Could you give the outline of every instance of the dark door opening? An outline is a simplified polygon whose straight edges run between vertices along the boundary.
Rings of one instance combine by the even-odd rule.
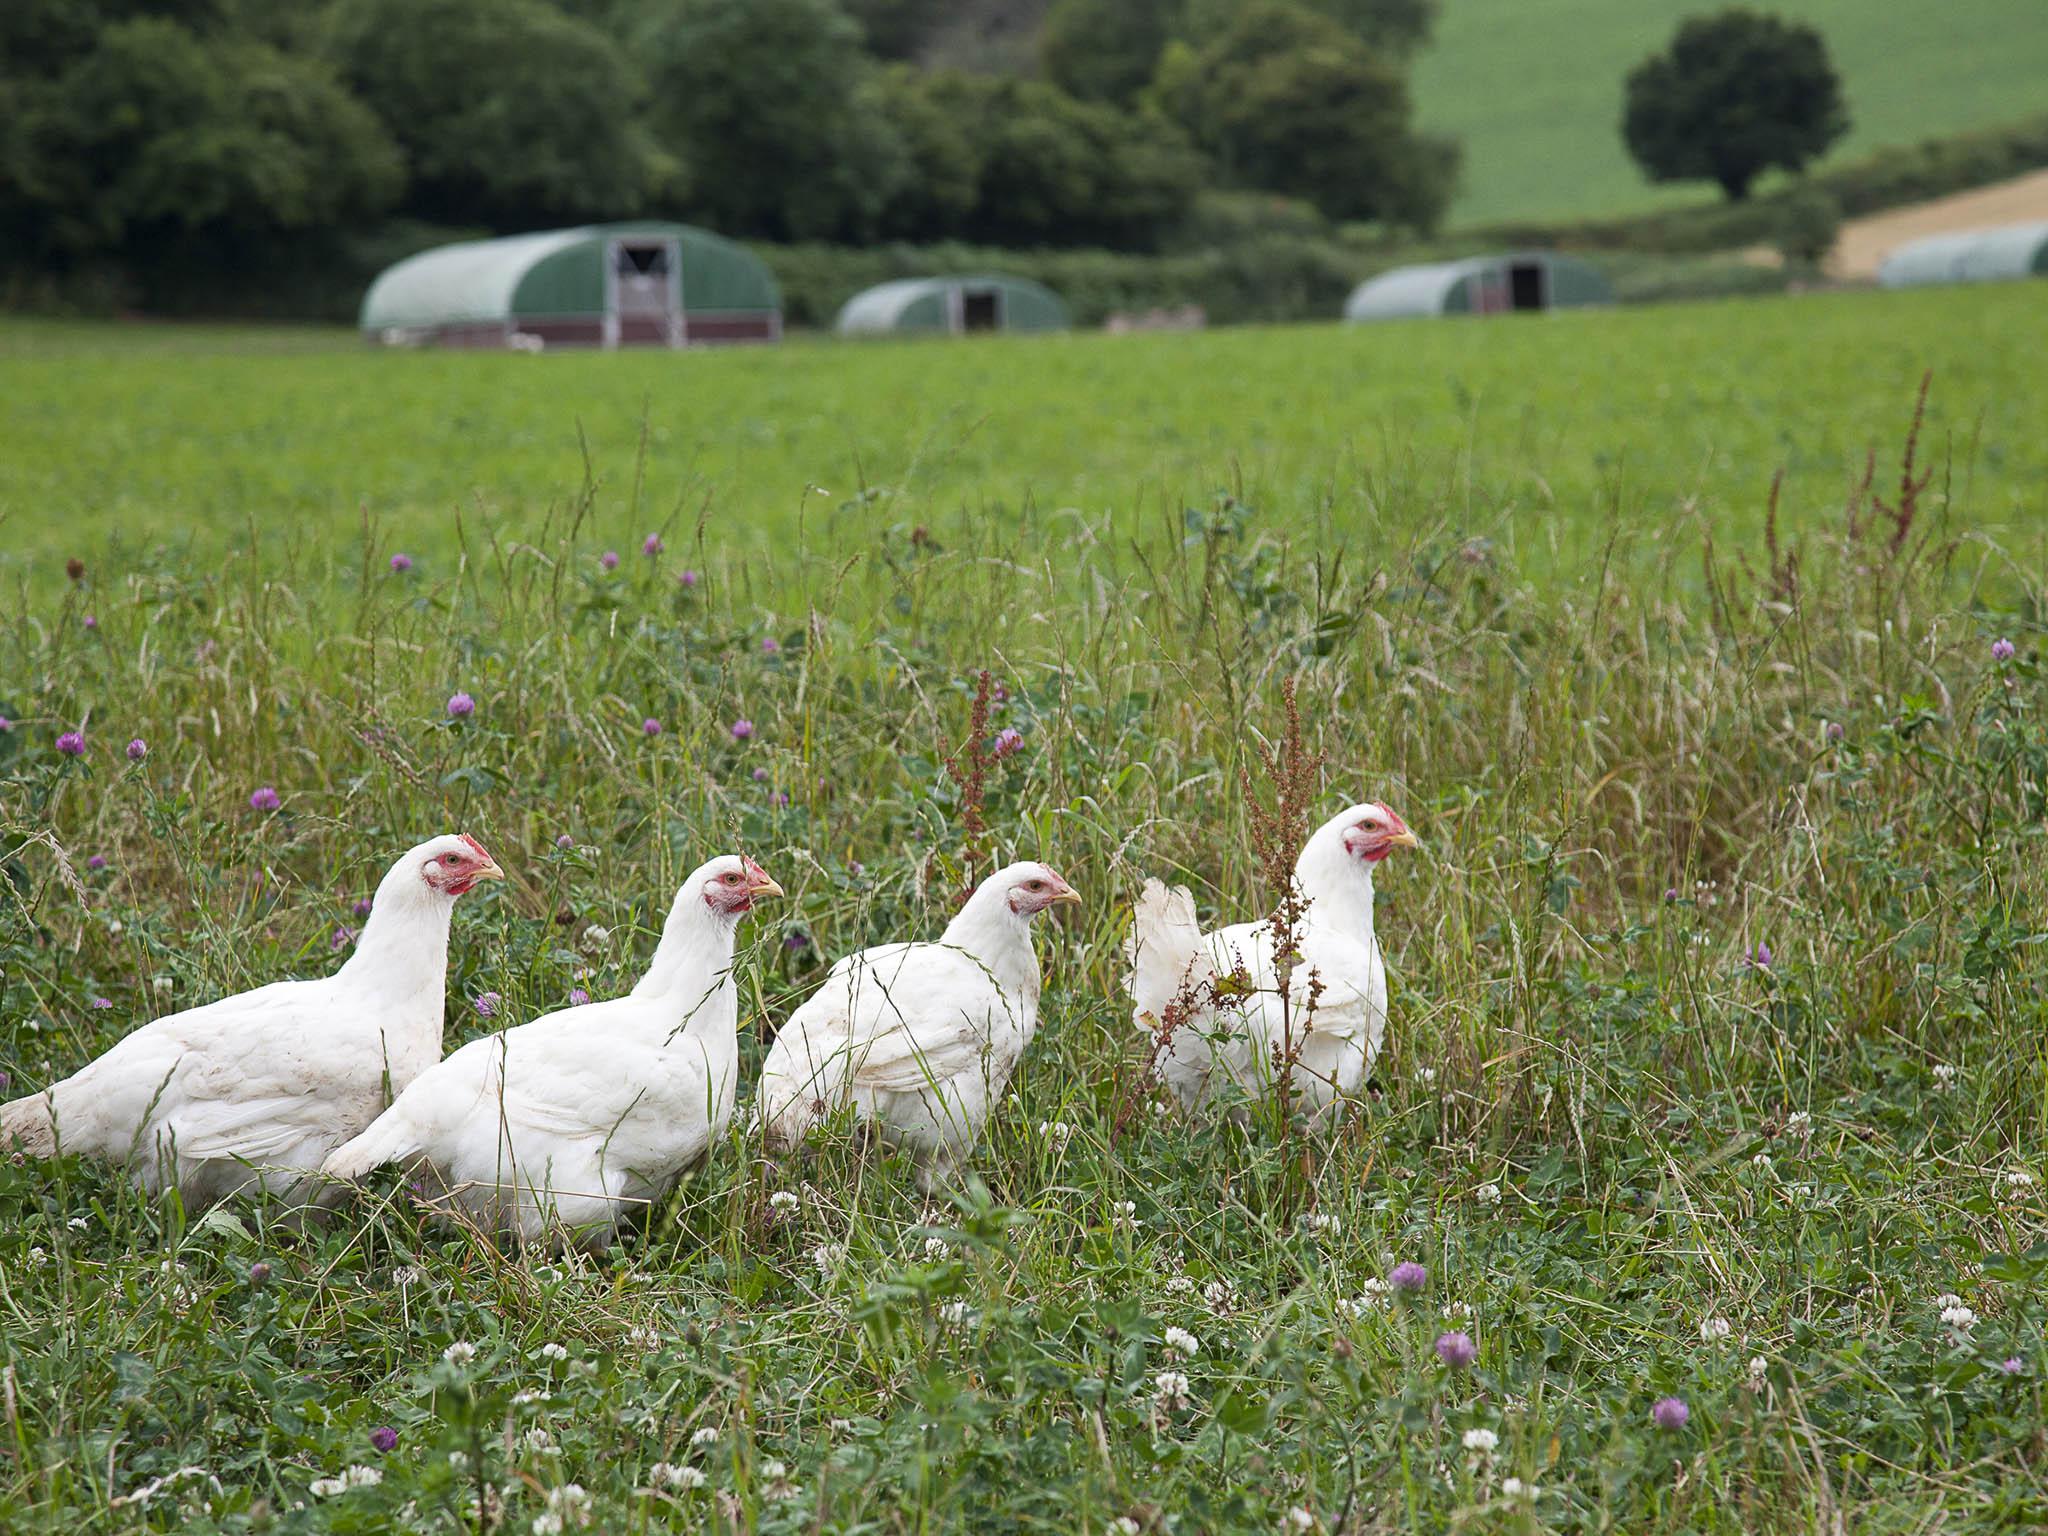
[[[961,310],[963,332],[970,333],[996,330],[1000,328],[999,293],[991,288],[962,291]]]
[[[622,278],[639,277],[666,278],[669,266],[669,251],[665,242],[641,245],[620,243],[617,253],[617,272]]]
[[[1541,264],[1533,262],[1511,263],[1509,268],[1510,308],[1515,311],[1540,310],[1544,308],[1543,271]]]

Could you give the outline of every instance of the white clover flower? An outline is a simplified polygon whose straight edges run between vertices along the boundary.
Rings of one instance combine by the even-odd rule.
[[[943,1261],[952,1255],[952,1247],[944,1238],[932,1236],[925,1239],[922,1250],[923,1256],[927,1263],[935,1263]]]
[[[704,1488],[708,1481],[707,1475],[700,1469],[695,1467],[658,1461],[649,1468],[649,1481],[656,1487],[670,1487],[687,1491]]]
[[[1463,1431],[1462,1444],[1466,1450],[1483,1456],[1492,1454],[1498,1448],[1499,1438],[1496,1432],[1488,1428],[1478,1427]]]
[[[2035,1184],[2034,1176],[2023,1170],[2011,1170],[2000,1176],[1997,1185],[1999,1195],[2008,1202],[2017,1202],[2025,1200]]]
[[[1445,1304],[1442,1311],[1443,1318],[1448,1321],[1470,1321],[1475,1315],[1473,1307],[1468,1302],[1452,1301]]]
[[[32,1246],[29,1250],[26,1257],[29,1268],[41,1268],[46,1266],[48,1262],[48,1255],[45,1249],[40,1246]]]
[[[581,945],[588,952],[595,953],[603,949],[610,941],[612,934],[609,929],[593,924],[586,928],[582,936]]]
[[[91,1224],[87,1218],[81,1216],[68,1219],[67,1225],[71,1230],[84,1231],[89,1230]]]
[[[355,1463],[336,1476],[314,1480],[308,1490],[316,1497],[322,1498],[338,1496],[357,1489],[377,1486],[384,1478],[380,1469]]]
[[[1334,1235],[1341,1233],[1343,1226],[1341,1217],[1337,1213],[1317,1211],[1309,1214],[1303,1218],[1302,1229],[1317,1235],[1329,1234]]]
[[[1940,1316],[1942,1322],[1959,1331],[1968,1331],[1977,1320],[1977,1314],[1965,1305],[1953,1305],[1943,1309]]]
[[[720,1438],[720,1430],[715,1426],[706,1425],[698,1428],[691,1434],[690,1443],[693,1448],[700,1448],[716,1444]]]
[[[1184,1273],[1177,1273],[1167,1278],[1164,1289],[1171,1295],[1192,1295],[1196,1289],[1194,1279]]]
[[[1136,1520],[1129,1516],[1120,1516],[1109,1522],[1106,1528],[1107,1536],[1138,1536],[1142,1528]]]
[[[1479,1205],[1487,1207],[1496,1207],[1501,1204],[1503,1196],[1499,1183],[1487,1182],[1474,1189],[1474,1199]]]
[[[1768,1153],[1758,1152],[1750,1160],[1751,1166],[1760,1172],[1767,1173],[1771,1172],[1774,1167],[1773,1161]]]
[[[1809,1111],[1801,1110],[1792,1112],[1787,1116],[1784,1126],[1785,1135],[1804,1139],[1811,1134],[1811,1116]]]
[[[1336,1304],[1340,1311],[1353,1318],[1362,1318],[1385,1305],[1383,1296],[1369,1294],[1353,1299],[1339,1298]]]
[[[1228,1315],[1237,1305],[1236,1291],[1228,1282],[1221,1279],[1213,1279],[1204,1285],[1202,1292],[1203,1301],[1211,1310],[1221,1315]]]
[[[952,1300],[941,1305],[938,1314],[942,1325],[949,1327],[959,1327],[965,1325],[971,1317],[971,1312],[967,1302],[960,1300]]]
[[[1073,1134],[1072,1127],[1063,1121],[1040,1121],[1038,1128],[1039,1136],[1052,1142],[1057,1150],[1063,1150]]]
[[[1121,1227],[1134,1227],[1138,1225],[1135,1202],[1124,1200],[1112,1204],[1112,1214],[1114,1224]]]
[[[551,1434],[545,1427],[534,1426],[526,1430],[522,1438],[527,1449],[534,1454],[547,1456],[560,1454]]]
[[[627,1341],[631,1348],[645,1352],[656,1351],[662,1347],[663,1341],[661,1333],[653,1326],[644,1324],[636,1326],[628,1332]]]
[[[557,1362],[568,1359],[570,1352],[567,1347],[558,1342],[550,1341],[540,1346],[538,1352],[541,1357],[550,1361]]]
[[[167,994],[173,990],[174,984],[173,978],[169,975],[161,974],[152,977],[152,987],[158,994]]]
[[[795,1214],[800,1208],[801,1202],[799,1194],[788,1190],[778,1190],[769,1195],[768,1206],[770,1213],[778,1217],[784,1217]]]
[[[1285,1526],[1295,1532],[1307,1532],[1313,1530],[1317,1521],[1312,1512],[1303,1506],[1294,1506],[1288,1510],[1285,1519]]]
[[[449,1466],[458,1473],[465,1472],[471,1462],[468,1454],[460,1450],[452,1450],[447,1453],[447,1461]]]
[[[1751,1356],[1747,1364],[1746,1389],[1752,1392],[1760,1392],[1764,1387],[1768,1371],[1768,1362],[1762,1355]]]
[[[820,1244],[812,1250],[811,1259],[821,1277],[829,1278],[843,1266],[847,1259],[849,1251],[847,1243],[828,1241]]]
[[[1932,1303],[1937,1310],[1960,1306],[1963,1304],[1962,1297],[1951,1292],[1938,1295]]]
[[[549,1490],[546,1496],[547,1511],[564,1522],[581,1526],[590,1524],[589,1508],[592,1498],[581,1485],[571,1482]]]
[[[1538,1485],[1526,1482],[1518,1477],[1511,1476],[1503,1480],[1500,1486],[1502,1496],[1511,1499],[1523,1499],[1534,1500],[1540,1492]]]
[[[1932,1075],[1938,1088],[1943,1089],[1952,1089],[1958,1079],[1958,1069],[1952,1065],[1944,1063],[1933,1066]]]
[[[1163,1333],[1163,1345],[1167,1351],[1189,1359],[1199,1352],[1199,1342],[1195,1335],[1183,1328],[1176,1326],[1169,1326]]]
[[[534,1517],[530,1526],[532,1536],[560,1536],[564,1529],[564,1521],[561,1514],[548,1510]]]
[[[1729,1320],[1723,1317],[1710,1315],[1702,1319],[1699,1328],[1699,1335],[1703,1342],[1711,1343],[1729,1338],[1732,1332],[1732,1326]]]
[[[477,1355],[477,1346],[467,1341],[456,1341],[445,1348],[442,1354],[443,1360],[453,1365],[462,1366],[471,1363]]]
[[[1437,1081],[1438,1073],[1434,1067],[1423,1066],[1417,1069],[1414,1075],[1416,1081],[1425,1086],[1433,1085]]]
[[[1186,1374],[1177,1370],[1163,1370],[1156,1374],[1154,1400],[1158,1409],[1163,1412],[1174,1412],[1188,1407],[1190,1382]]]
[[[513,1407],[522,1407],[545,1403],[549,1400],[549,1393],[544,1390],[528,1388],[515,1392],[510,1401]]]

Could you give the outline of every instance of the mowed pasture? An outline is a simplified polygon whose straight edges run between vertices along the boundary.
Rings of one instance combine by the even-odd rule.
[[[1962,1531],[2038,1523],[2047,1277],[2042,489],[2036,293],[2017,287],[1458,323],[608,357],[373,354],[326,335],[17,325],[1,330],[0,584],[0,1071],[28,1092],[157,1014],[338,961],[376,874],[427,832],[478,835],[512,879],[458,909],[449,966],[448,1045],[565,1004],[630,986],[681,874],[712,851],[743,847],[788,891],[754,915],[741,961],[745,1060],[848,948],[940,929],[962,882],[1004,856],[1045,858],[1087,901],[1042,935],[1043,1022],[964,1189],[927,1204],[901,1162],[838,1136],[778,1168],[735,1131],[708,1167],[606,1255],[532,1255],[432,1225],[396,1175],[308,1231],[250,1203],[195,1216],[82,1162],[0,1163],[0,1524],[11,1530],[1291,1530]],[[1190,882],[1209,921],[1263,909],[1253,841],[1292,679],[1324,811],[1384,797],[1424,839],[1378,877],[1393,1017],[1369,1095],[1334,1136],[1283,1125],[1268,1106],[1209,1121],[1163,1108],[1118,991],[1126,907],[1147,872]],[[1024,747],[989,767],[977,846],[956,776],[982,670]],[[1449,1331],[1476,1341],[1469,1368],[1432,1348]],[[1385,1289],[1402,1262],[1427,1269],[1419,1292]]]

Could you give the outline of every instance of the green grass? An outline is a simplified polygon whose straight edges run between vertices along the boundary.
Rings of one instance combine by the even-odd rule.
[[[1665,44],[1681,18],[1714,8],[1686,0],[1445,0],[1436,44],[1420,59],[1414,84],[1420,118],[1427,127],[1459,136],[1465,144],[1465,183],[1452,217],[1459,224],[1528,217],[1602,216],[1703,197],[1703,188],[1652,188],[1628,157],[1620,135],[1623,76],[1642,58]],[[1960,0],[1944,5],[1891,5],[1872,0],[1788,0],[1765,8],[1819,27],[1843,78],[1853,126],[1834,154],[1849,155],[2018,118],[2040,107],[2039,81],[2048,70],[2048,31],[2033,0]]]
[[[1836,505],[1872,442],[1891,437],[1923,369],[1936,371],[1933,430],[1952,454],[1980,528],[2036,538],[2039,479],[2048,453],[2033,425],[2033,361],[2004,340],[2034,322],[2038,295],[2021,286],[1986,291],[1832,295],[1551,316],[1535,323],[1330,326],[1115,338],[1086,335],[940,346],[810,343],[766,350],[607,357],[377,353],[337,333],[9,325],[0,331],[0,380],[11,403],[0,480],[7,566],[77,553],[100,540],[190,542],[205,556],[288,521],[294,565],[355,562],[365,513],[388,546],[448,553],[460,515],[471,539],[527,537],[579,492],[588,462],[601,483],[588,526],[624,550],[657,523],[688,532],[700,516],[718,546],[762,552],[801,536],[830,543],[895,517],[939,524],[998,508],[1035,529],[1091,525],[1130,534],[1232,485],[1251,503],[1291,519],[1330,509],[1386,544],[1469,530],[1500,540],[1518,561],[1581,555],[1616,532],[1655,565],[1674,547],[1689,566],[1703,526],[1753,533],[1775,468],[1786,468],[1789,505]]]
[[[836,1144],[775,1170],[738,1136],[641,1231],[603,1259],[543,1263],[427,1227],[397,1179],[310,1233],[245,1204],[196,1220],[94,1166],[0,1164],[0,1529],[24,1531],[531,1531],[578,1484],[594,1531],[1276,1531],[1297,1507],[1325,1531],[1974,1532],[2040,1523],[2048,1172],[2048,670],[2042,662],[2041,397],[2019,289],[1446,325],[611,358],[384,357],[241,333],[9,328],[0,739],[0,1069],[28,1091],[155,1013],[333,962],[334,933],[398,847],[445,827],[478,834],[513,878],[459,912],[450,956],[449,1045],[483,1031],[471,1000],[496,990],[512,1019],[630,984],[680,874],[713,849],[746,847],[789,891],[754,920],[742,963],[746,1059],[848,947],[939,928],[965,852],[946,754],[961,743],[978,668],[1001,677],[1025,744],[990,780],[991,854],[1046,857],[1088,900],[1045,937],[1042,1029],[960,1197],[925,1208],[902,1164]],[[1323,805],[1382,795],[1426,840],[1379,880],[1393,1019],[1372,1094],[1338,1138],[1156,1112],[1117,989],[1125,905],[1148,871],[1191,880],[1207,917],[1261,908],[1244,787],[1295,677]],[[1849,483],[1870,444],[1892,501],[1916,385],[1938,370],[1916,461],[1934,470],[1907,538]],[[1370,1285],[1410,1258],[1431,1272],[1416,1300],[1372,1304]],[[1445,1371],[1429,1346],[1448,1327],[1478,1340],[1470,1372]],[[1776,560],[1759,534],[1768,485],[1785,465]],[[310,1485],[357,1463],[382,1481],[327,1499]],[[655,1462],[697,1465],[706,1488],[654,1487]],[[1650,1425],[1663,1395],[1690,1404],[1683,1430]],[[1945,1291],[1977,1314],[1962,1332],[1938,1318]],[[1188,1403],[1159,1401],[1166,1369],[1186,1371]],[[1202,1345],[1177,1366],[1169,1325]]]

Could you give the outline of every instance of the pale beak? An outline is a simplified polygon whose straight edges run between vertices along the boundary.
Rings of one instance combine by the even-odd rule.
[[[504,871],[494,860],[487,858],[473,873],[472,880],[495,880],[502,881],[507,878]]]
[[[1052,906],[1065,905],[1078,906],[1082,904],[1082,898],[1078,892],[1063,882],[1060,887],[1051,897],[1048,904]]]
[[[783,888],[763,870],[755,869],[750,873],[748,890],[751,896],[784,896]]]
[[[1415,834],[1404,825],[1400,830],[1387,839],[1387,845],[1391,848],[1400,848],[1415,849],[1420,847],[1420,843]]]

